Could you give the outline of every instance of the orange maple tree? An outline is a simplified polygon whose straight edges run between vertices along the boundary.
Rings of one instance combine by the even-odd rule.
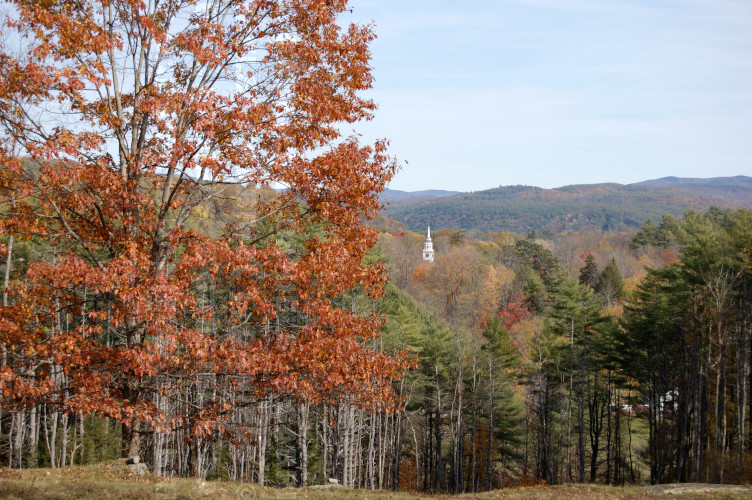
[[[364,225],[378,210],[378,194],[396,171],[382,141],[367,147],[342,134],[343,125],[369,119],[376,106],[359,93],[372,85],[368,46],[374,36],[370,26],[337,24],[348,2],[340,0],[161,0],[48,1],[12,0],[3,30],[6,41],[0,54],[0,234],[44,244],[48,253],[8,285],[8,301],[0,311],[0,339],[3,349],[0,383],[3,408],[11,410],[42,402],[70,412],[107,416],[123,423],[123,455],[138,454],[142,433],[188,425],[196,436],[217,431],[234,408],[271,392],[314,401],[344,396],[369,408],[394,406],[392,384],[411,362],[404,355],[389,356],[367,348],[365,340],[378,334],[380,318],[359,316],[338,305],[337,299],[356,287],[377,296],[384,282],[383,270],[362,260],[375,241],[375,232]],[[211,397],[181,413],[167,413],[154,398],[208,376],[231,397]],[[215,237],[191,228],[197,210],[230,195],[244,214],[219,223]],[[274,196],[258,196],[264,186],[283,188]]]

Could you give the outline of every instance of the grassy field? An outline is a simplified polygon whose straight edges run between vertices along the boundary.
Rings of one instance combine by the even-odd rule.
[[[129,471],[121,460],[97,465],[53,470],[49,469],[16,470],[0,469],[0,498],[19,499],[190,499],[198,498],[233,499],[273,498],[278,499],[324,499],[357,498],[369,499],[390,498],[397,500],[419,498],[492,500],[490,499],[572,499],[577,498],[600,499],[646,499],[665,498],[669,495],[674,498],[752,498],[752,488],[722,489],[702,485],[659,488],[634,486],[622,487],[612,487],[597,485],[541,486],[507,489],[481,493],[454,496],[444,495],[422,495],[406,492],[395,493],[383,491],[377,492],[339,488],[277,489],[230,482],[156,478],[150,475],[140,476]]]

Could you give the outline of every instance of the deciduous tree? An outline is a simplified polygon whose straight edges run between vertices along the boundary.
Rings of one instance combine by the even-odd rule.
[[[3,410],[17,410],[41,402],[58,412],[106,415],[123,423],[123,455],[138,454],[144,434],[188,427],[190,439],[221,434],[234,410],[274,392],[314,402],[346,394],[356,405],[389,407],[392,382],[403,370],[402,360],[366,348],[363,341],[378,333],[379,320],[337,307],[336,298],[358,285],[378,295],[384,279],[380,266],[363,264],[363,255],[375,242],[374,231],[363,225],[378,209],[377,196],[396,169],[382,142],[369,147],[341,135],[342,125],[370,118],[375,105],[359,93],[372,85],[368,45],[374,36],[370,26],[341,26],[338,16],[348,8],[345,0],[151,1],[129,0],[36,2],[13,0],[3,29],[9,40],[0,55],[0,152],[4,198],[0,232],[18,239],[38,237],[52,248],[46,259],[32,264],[23,279],[9,284],[8,304],[0,311],[0,339],[4,352],[0,374]],[[246,204],[243,216],[220,224],[221,233],[214,239],[186,227],[193,213],[213,199],[231,195]],[[183,391],[195,391],[182,410],[165,411],[159,397],[177,398]],[[271,185],[285,188],[277,196],[262,198],[256,188]],[[298,248],[291,252],[282,240],[297,236]],[[281,323],[280,316],[292,314],[301,321]],[[208,286],[218,291],[210,302],[205,297]]]

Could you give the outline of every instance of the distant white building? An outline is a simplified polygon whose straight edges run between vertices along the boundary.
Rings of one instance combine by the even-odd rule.
[[[434,261],[434,251],[430,233],[430,226],[428,226],[427,232],[427,236],[424,247],[423,252],[423,261],[431,263],[435,262]]]

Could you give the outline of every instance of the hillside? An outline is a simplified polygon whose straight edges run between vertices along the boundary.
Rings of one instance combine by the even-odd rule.
[[[671,176],[650,180],[629,184],[635,186],[675,186],[698,185],[733,186],[752,187],[752,177],[742,176],[707,178],[682,178]]]
[[[712,206],[732,209],[752,206],[752,178],[739,176],[726,178],[700,179],[669,178],[629,185],[611,184],[574,185],[551,189],[526,186],[504,186],[492,189],[429,200],[406,206],[393,204],[387,207],[386,215],[413,230],[421,230],[429,224],[437,228],[471,229],[525,233],[535,230],[557,233],[592,229],[603,230],[627,230],[637,228],[647,219],[659,220],[665,213],[679,217],[689,210],[703,211]]]
[[[393,205],[408,205],[444,197],[460,194],[458,191],[434,190],[424,190],[411,192],[407,191],[387,189],[387,187],[379,196],[381,202],[387,202]]]

